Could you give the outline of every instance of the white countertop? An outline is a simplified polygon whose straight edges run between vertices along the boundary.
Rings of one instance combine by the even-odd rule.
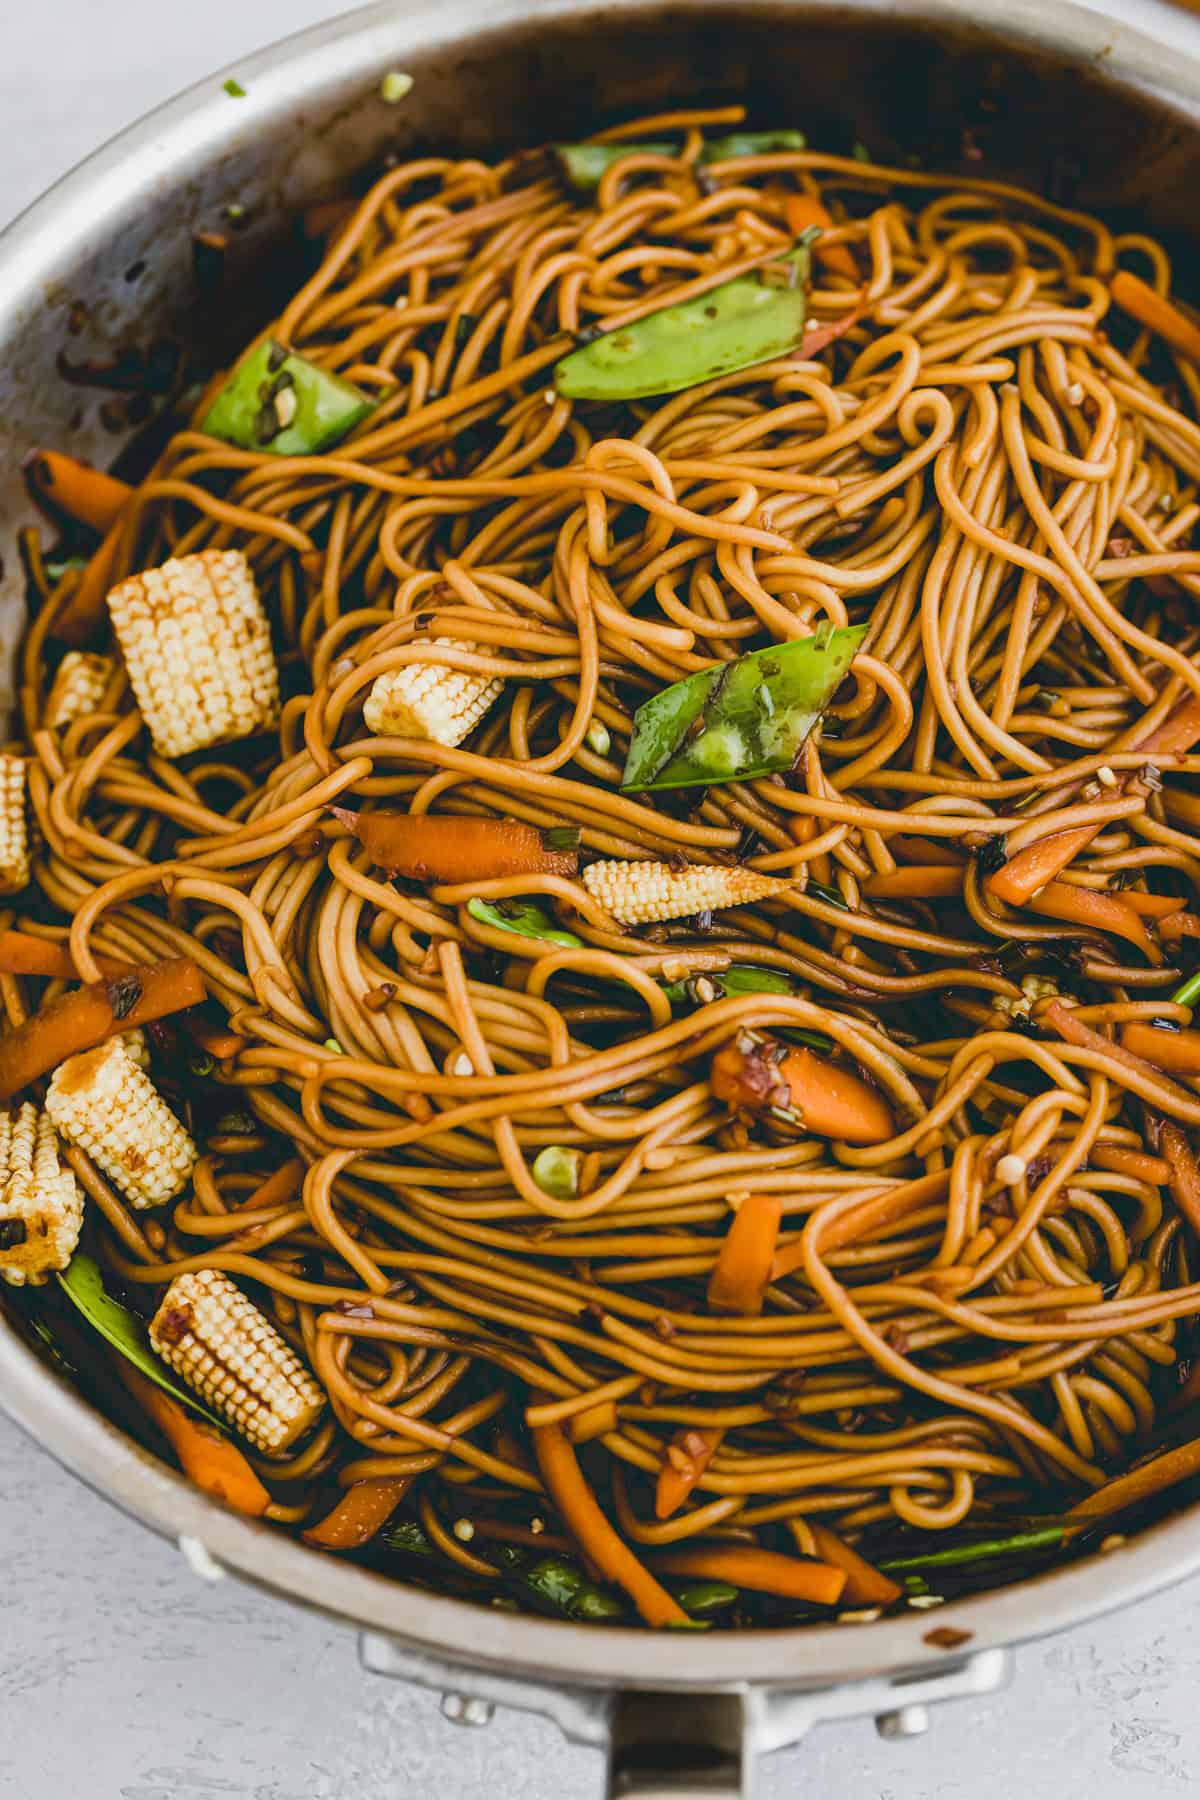
[[[485,1731],[459,1728],[441,1718],[436,1698],[362,1673],[350,1634],[244,1589],[202,1584],[173,1551],[103,1504],[0,1422],[0,1800],[510,1800],[600,1800],[603,1774],[597,1754],[568,1746],[546,1722],[502,1714]],[[867,1721],[820,1729],[801,1747],[764,1763],[758,1800],[807,1792],[821,1800],[1164,1800],[1194,1791],[1200,1778],[1200,1585],[1192,1583],[1117,1617],[1019,1653],[1014,1685],[998,1697],[945,1708],[924,1740],[880,1742]],[[212,68],[334,10],[316,0],[203,0],[187,7],[143,0],[8,0],[0,68],[0,222],[121,125]]]

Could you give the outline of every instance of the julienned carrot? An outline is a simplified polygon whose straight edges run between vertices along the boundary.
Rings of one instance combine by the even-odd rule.
[[[1179,1087],[1147,1060],[1133,1053],[1122,1044],[1109,1039],[1084,1024],[1060,1001],[1054,1000],[1038,1016],[1037,1022],[1054,1030],[1069,1043],[1101,1054],[1149,1080],[1157,1082],[1160,1092],[1167,1092],[1183,1109],[1190,1109],[1196,1096]]]
[[[655,1502],[655,1517],[661,1521],[671,1517],[688,1498],[707,1467],[725,1435],[725,1428],[708,1427],[704,1428],[686,1428],[677,1433],[668,1449],[657,1479]]]
[[[1033,893],[1062,872],[1102,829],[1102,821],[1092,825],[1083,825],[1035,841],[986,878],[984,886],[989,894],[1012,906],[1025,905]],[[1148,761],[1155,756],[1175,756],[1188,752],[1200,738],[1200,696],[1189,694],[1158,727],[1130,747],[1147,755]],[[1122,790],[1128,785],[1128,776],[1118,784]]]
[[[205,987],[199,969],[187,958],[172,958],[68,991],[41,1009],[0,1042],[0,1102],[9,1100],[15,1093],[78,1052],[94,1047],[116,1033],[122,1033],[204,1001]]]
[[[71,456],[49,450],[37,450],[26,461],[26,473],[36,498],[47,501],[60,513],[103,534],[113,525],[133,491],[129,484]]]
[[[768,1113],[778,1121],[817,1135],[855,1144],[881,1143],[895,1133],[891,1110],[882,1095],[854,1072],[827,1061],[804,1048],[791,1048],[757,1034],[744,1032],[716,1053],[709,1072],[713,1093],[733,1110],[757,1114]]]
[[[1065,1515],[1068,1519],[1096,1517],[1103,1518],[1139,1504],[1178,1483],[1200,1474],[1200,1437],[1162,1454],[1115,1478],[1080,1501]]]
[[[619,1421],[615,1402],[610,1400],[600,1402],[569,1416],[565,1422],[569,1438],[575,1444],[583,1443],[617,1430]]]
[[[1174,348],[1200,363],[1200,328],[1167,299],[1138,277],[1125,270],[1119,270],[1111,277],[1110,290],[1114,301],[1131,317],[1151,330]]]
[[[724,1238],[708,1284],[707,1299],[710,1309],[725,1313],[756,1315],[761,1313],[766,1290],[770,1280],[782,1213],[781,1199],[776,1195],[750,1194],[743,1198]]]
[[[238,1511],[251,1516],[261,1516],[271,1503],[271,1496],[240,1449],[231,1441],[204,1422],[189,1415],[182,1406],[121,1358],[114,1357],[111,1364],[140,1406],[170,1444],[184,1472],[199,1488]]]
[[[864,884],[863,891],[869,897],[875,899],[927,899],[962,896],[964,872],[963,865],[915,864],[870,876]]]
[[[210,1023],[202,1017],[186,1015],[179,1021],[190,1037],[204,1050],[218,1061],[227,1060],[238,1054],[248,1041],[245,1037]]]
[[[1187,1136],[1179,1126],[1171,1121],[1163,1121],[1160,1130],[1160,1147],[1169,1172],[1169,1186],[1176,1205],[1195,1233],[1200,1234],[1200,1169]]]
[[[307,1171],[307,1164],[299,1157],[290,1159],[259,1184],[243,1201],[239,1202],[237,1210],[252,1212],[285,1203],[302,1189]]]
[[[867,310],[865,306],[858,306],[835,320],[812,324],[806,327],[805,334],[795,354],[799,358],[806,359],[811,358],[852,329],[862,318]],[[834,252],[831,246],[830,256]]]
[[[1162,952],[1149,936],[1141,917],[1118,897],[1066,882],[1051,880],[1025,903],[1028,909],[1045,917],[1077,925],[1085,929],[1120,936],[1134,944],[1152,965],[1162,964]]]
[[[328,1550],[346,1551],[359,1548],[371,1540],[386,1523],[405,1496],[412,1483],[412,1476],[391,1477],[357,1481],[346,1490],[326,1517],[302,1533],[306,1541]]]
[[[56,615],[48,633],[53,638],[77,646],[86,642],[95,635],[104,620],[107,593],[113,584],[113,569],[124,522],[119,518],[114,523],[90,558],[66,604]]]
[[[944,843],[935,840],[901,834],[890,838],[888,848],[905,863],[953,867],[962,870],[968,860],[965,854]]]
[[[1191,1078],[1200,1077],[1200,1031],[1163,1029],[1147,1022],[1131,1021],[1121,1030],[1121,1043],[1126,1050],[1161,1070]]]
[[[44,976],[75,981],[79,976],[65,940],[53,941],[15,930],[1,930],[0,935],[0,972],[16,975]],[[97,962],[105,976],[117,976],[127,971],[130,965],[108,957],[97,957]]]
[[[843,1571],[846,1576],[846,1583],[841,1599],[855,1606],[887,1606],[899,1598],[903,1589],[830,1530],[809,1520],[808,1527],[819,1555],[823,1561]]]
[[[1158,1186],[1165,1185],[1168,1178],[1168,1170],[1164,1159],[1122,1147],[1098,1145],[1089,1153],[1089,1161],[1093,1166],[1131,1177]]]
[[[1200,937],[1200,917],[1184,910],[1175,910],[1162,918],[1159,922],[1159,934],[1165,941],[1174,944],[1184,937]]]
[[[847,1587],[847,1572],[824,1562],[797,1558],[748,1546],[694,1547],[670,1551],[655,1557],[655,1568],[670,1575],[725,1581],[742,1588],[829,1606],[837,1604]]]
[[[333,806],[331,813],[357,837],[374,864],[391,875],[428,883],[447,884],[537,874],[572,876],[577,872],[579,831],[575,826],[544,830],[529,824],[502,819],[447,815],[410,815],[395,811],[360,812]]]
[[[557,1422],[533,1428],[532,1439],[539,1468],[549,1494],[567,1528],[582,1551],[604,1578],[625,1589],[647,1625],[688,1627],[688,1615],[627,1546],[609,1522],[583,1476],[574,1449]]]
[[[1179,911],[1184,903],[1178,897],[1152,894],[1126,888],[1116,893],[1113,897],[1142,916],[1158,920]]]
[[[833,219],[820,201],[807,194],[789,194],[784,201],[785,218],[789,230],[797,236],[814,226],[824,231],[836,229]],[[814,246],[815,256],[833,270],[846,275],[852,280],[858,280],[858,269],[847,245],[823,245],[819,238]]]

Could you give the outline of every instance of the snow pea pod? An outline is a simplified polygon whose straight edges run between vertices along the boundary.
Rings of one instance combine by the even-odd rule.
[[[581,193],[593,193],[610,166],[631,155],[677,156],[681,147],[678,143],[625,141],[614,143],[555,144],[551,147],[569,184]],[[807,146],[804,134],[796,130],[783,129],[774,131],[735,133],[705,142],[700,159],[705,164],[781,151],[802,150]]]
[[[319,453],[338,441],[373,409],[373,402],[357,387],[271,339],[266,339],[237,367],[212,404],[200,425],[203,431],[240,447],[285,456],[304,456]]]
[[[490,902],[474,898],[468,901],[467,908],[469,915],[481,923],[531,939],[540,939],[567,948],[582,948],[583,940],[573,933],[556,927],[550,915],[533,902],[509,900]]]
[[[624,1609],[619,1599],[590,1581],[574,1564],[559,1556],[549,1555],[530,1561],[526,1553],[510,1545],[488,1545],[488,1554],[509,1576],[514,1583],[552,1611],[570,1619],[593,1621],[614,1621],[623,1618]]]
[[[1079,1528],[1063,1523],[1043,1526],[1016,1532],[1010,1535],[956,1545],[945,1549],[879,1560],[877,1567],[889,1573],[967,1567],[977,1563],[1003,1558],[1021,1553],[1062,1546],[1078,1533]]]
[[[760,270],[737,277],[690,300],[669,304],[636,320],[608,331],[565,356],[554,368],[554,386],[563,397],[615,401],[676,392],[792,351],[802,340],[806,315],[805,284],[809,266],[809,243],[814,232],[779,260],[792,274],[788,286],[773,286]]]
[[[850,667],[867,627],[821,628],[810,637],[771,646],[696,673],[654,695],[637,710],[621,787],[626,791],[641,791],[751,779],[792,767],[799,750]]]

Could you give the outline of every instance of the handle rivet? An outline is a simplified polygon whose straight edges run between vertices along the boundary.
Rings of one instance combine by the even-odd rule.
[[[886,1739],[904,1739],[919,1736],[928,1730],[930,1722],[928,1709],[924,1704],[913,1703],[879,1715],[876,1719],[876,1727],[880,1736]]]
[[[494,1707],[492,1703],[484,1699],[447,1691],[441,1698],[441,1712],[448,1721],[467,1727],[483,1727],[490,1723],[494,1714]]]

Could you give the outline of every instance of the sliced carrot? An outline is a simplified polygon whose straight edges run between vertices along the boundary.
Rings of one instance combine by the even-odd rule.
[[[1120,936],[1133,943],[1153,966],[1162,964],[1162,952],[1149,936],[1140,916],[1115,896],[1066,882],[1051,880],[1025,903],[1028,909],[1042,916],[1077,925],[1084,929]]]
[[[883,1096],[854,1072],[829,1062],[805,1048],[792,1048],[763,1037],[743,1033],[716,1053],[709,1072],[713,1093],[733,1110],[759,1114],[767,1112],[810,1133],[855,1144],[871,1144],[885,1141],[895,1133],[891,1110]]]
[[[1001,868],[987,877],[984,885],[989,894],[1012,906],[1025,905],[1033,893],[1062,872],[1102,829],[1102,821],[1092,825],[1084,825],[1037,840],[1018,853]],[[1200,696],[1189,694],[1161,724],[1130,747],[1151,757],[1185,754],[1200,738]],[[1123,790],[1130,784],[1127,776],[1118,785]]]
[[[615,1431],[618,1425],[618,1417],[615,1401],[603,1401],[569,1416],[565,1422],[569,1438],[575,1444],[583,1443]]]
[[[806,327],[805,334],[795,354],[799,358],[807,360],[850,331],[862,318],[867,310],[865,306],[860,305],[837,319],[823,323],[814,323]],[[829,255],[833,254],[832,246]]]
[[[748,1546],[723,1547],[692,1547],[674,1550],[655,1557],[655,1568],[666,1574],[724,1581],[739,1587],[832,1607],[840,1600],[847,1586],[847,1572],[824,1562],[793,1557]]]
[[[1177,897],[1146,893],[1131,889],[1123,889],[1112,896],[1142,916],[1158,920],[1178,911],[1184,903]]]
[[[1187,1136],[1179,1126],[1171,1121],[1163,1121],[1160,1130],[1160,1147],[1168,1167],[1170,1190],[1178,1208],[1195,1233],[1200,1234],[1200,1168]]]
[[[808,1526],[816,1548],[822,1560],[843,1571],[847,1579],[841,1599],[855,1606],[888,1606],[901,1596],[903,1589],[829,1529],[810,1520]]]
[[[205,1423],[187,1413],[182,1406],[131,1366],[124,1358],[113,1357],[111,1364],[140,1405],[170,1444],[184,1473],[202,1490],[241,1513],[260,1517],[271,1503],[271,1496],[240,1449],[230,1440]]]
[[[302,1532],[306,1541],[325,1549],[343,1551],[356,1549],[369,1542],[386,1523],[411,1487],[412,1476],[368,1479],[353,1483],[341,1496],[331,1511],[318,1523]]]
[[[756,1315],[761,1312],[774,1258],[782,1213],[782,1201],[776,1195],[750,1194],[742,1200],[724,1238],[708,1284],[707,1299],[710,1309],[725,1313]]]
[[[237,1210],[251,1212],[283,1204],[302,1190],[308,1167],[299,1157],[290,1159],[259,1184],[245,1199],[238,1204]]]
[[[533,1428],[532,1437],[537,1461],[550,1498],[581,1551],[595,1566],[602,1577],[625,1589],[647,1625],[659,1626],[689,1626],[688,1615],[617,1534],[585,1480],[572,1445],[558,1424],[553,1423]]]
[[[1114,1041],[1093,1030],[1077,1018],[1072,1010],[1055,999],[1038,1016],[1037,1023],[1049,1026],[1068,1042],[1105,1056],[1149,1080],[1157,1081],[1161,1092],[1165,1090],[1182,1108],[1190,1108],[1195,1099],[1194,1095],[1176,1086],[1154,1065],[1132,1052],[1122,1044]]]
[[[575,826],[543,830],[531,825],[502,819],[447,815],[410,815],[395,811],[356,812],[347,808],[331,807],[331,813],[359,839],[374,864],[393,875],[421,882],[445,884],[537,874],[572,876],[577,872],[579,831]]]
[[[199,968],[187,958],[175,958],[125,971],[120,975],[73,989],[44,1006],[0,1042],[0,1102],[10,1099],[14,1094],[73,1055],[96,1046],[112,1036],[200,1003],[206,994]]]
[[[1092,1150],[1089,1157],[1090,1163],[1096,1167],[1131,1177],[1158,1186],[1166,1185],[1168,1177],[1167,1165],[1162,1158],[1120,1147],[1099,1145]]]
[[[784,202],[784,212],[788,229],[796,236],[813,227],[826,231],[836,229],[833,219],[820,201],[807,194],[788,194]],[[846,275],[852,280],[858,280],[858,268],[847,245],[823,246],[819,238],[814,246],[815,257],[835,271]]]
[[[917,864],[871,875],[864,884],[863,890],[868,897],[878,899],[924,899],[962,896],[964,874],[963,865],[921,865]]]
[[[1114,301],[1131,317],[1154,332],[1172,347],[1195,361],[1200,362],[1200,328],[1167,299],[1138,277],[1125,270],[1119,270],[1111,277],[1110,290]]]
[[[228,1060],[238,1054],[246,1045],[248,1041],[245,1037],[211,1024],[201,1016],[184,1015],[179,1022],[185,1030],[201,1048],[218,1061]]]
[[[1106,1517],[1143,1502],[1179,1483],[1200,1473],[1200,1437],[1162,1454],[1115,1478],[1084,1498],[1068,1511],[1066,1518]]]
[[[103,534],[114,524],[133,491],[129,484],[71,456],[52,450],[37,450],[25,461],[26,474],[35,497],[48,503],[60,513]]]
[[[939,865],[963,869],[968,859],[963,853],[940,841],[902,834],[891,838],[889,842],[889,849],[907,863]]]
[[[1164,1029],[1144,1021],[1131,1021],[1121,1029],[1121,1042],[1123,1047],[1137,1057],[1161,1070],[1191,1078],[1200,1077],[1200,1031]]]
[[[673,1515],[688,1498],[707,1467],[725,1435],[725,1428],[708,1427],[704,1428],[686,1428],[677,1433],[665,1456],[657,1478],[655,1505],[656,1518],[663,1521]]]
[[[65,940],[54,941],[15,930],[1,930],[0,935],[0,972],[15,975],[29,975],[78,981],[79,976]],[[107,976],[118,976],[130,969],[130,965],[109,957],[96,957],[102,973]]]
[[[1174,944],[1184,937],[1200,937],[1200,919],[1195,914],[1182,910],[1177,910],[1168,914],[1159,921],[1158,928],[1160,936],[1166,941]]]

